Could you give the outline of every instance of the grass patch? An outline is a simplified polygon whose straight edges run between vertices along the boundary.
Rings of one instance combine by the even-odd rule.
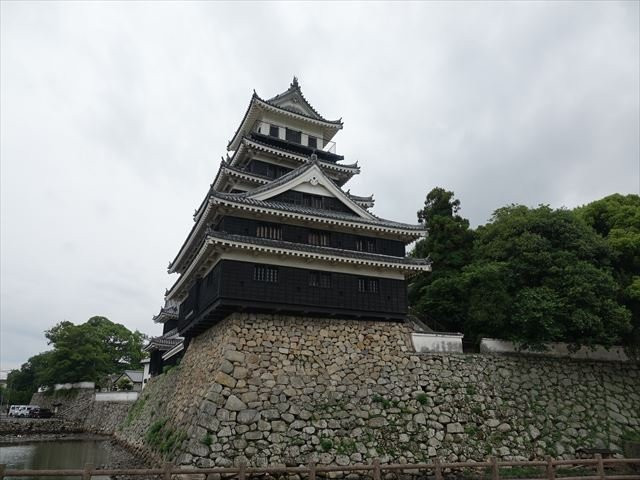
[[[326,452],[330,451],[333,447],[333,443],[331,439],[325,438],[324,437],[320,439],[320,446],[323,451]]]
[[[336,453],[344,455],[350,455],[356,452],[356,442],[352,439],[347,438],[340,441],[336,443],[335,450],[336,448]]]
[[[150,427],[145,437],[145,442],[154,450],[162,454],[164,458],[169,458],[186,437],[186,433],[174,428],[168,423],[168,419],[162,419],[154,422]]]
[[[429,402],[429,398],[427,394],[425,393],[420,393],[416,396],[416,400],[422,405],[427,405]]]
[[[378,395],[374,395],[371,400],[375,403],[380,403],[384,409],[389,408],[392,404],[393,403],[389,400],[385,398]]]
[[[201,441],[201,443],[207,446],[211,446],[212,442],[213,444],[213,439],[211,435],[210,435],[208,431]]]
[[[141,397],[136,401],[130,409],[125,420],[125,426],[130,426],[133,421],[139,417],[143,409],[146,402],[146,397]]]

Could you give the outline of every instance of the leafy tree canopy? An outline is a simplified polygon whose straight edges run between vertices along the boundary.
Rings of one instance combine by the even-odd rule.
[[[462,331],[466,310],[466,301],[464,292],[457,277],[462,268],[470,262],[473,246],[474,232],[470,229],[468,220],[458,215],[460,208],[460,201],[454,197],[454,193],[441,188],[436,187],[427,194],[423,209],[417,212],[419,221],[426,224],[429,233],[427,237],[417,242],[412,255],[423,258],[428,257],[433,260],[432,273],[418,275],[409,285],[409,298],[417,313],[428,316],[428,322],[442,330],[455,331]]]
[[[605,239],[610,249],[614,276],[618,284],[618,298],[621,304],[625,305],[632,313],[633,332],[627,339],[626,344],[640,357],[640,196],[614,194],[590,203],[575,210],[578,217],[590,226]]]
[[[533,209],[517,205],[497,209],[489,224],[478,228],[471,264],[463,270],[462,277],[469,293],[469,308],[467,314],[467,332],[474,336],[495,336],[515,341],[527,347],[538,348],[545,342],[564,341],[578,345],[610,345],[621,342],[623,337],[630,329],[630,312],[616,301],[617,285],[609,267],[612,255],[607,243],[594,231],[578,219],[571,211],[543,206]]]
[[[89,381],[98,382],[108,375],[121,373],[126,369],[136,369],[141,367],[140,361],[145,357],[142,349],[145,336],[138,331],[132,332],[122,325],[114,323],[104,317],[95,316],[79,326],[67,321],[62,321],[44,333],[53,349],[31,357],[19,370],[13,371],[8,375],[6,396],[10,396],[11,403],[26,403],[40,386],[48,386],[58,383]]]
[[[44,384],[84,381],[98,381],[105,376],[114,373],[119,373],[127,369],[133,369],[140,368],[140,362],[144,356],[142,350],[144,335],[137,331],[132,332],[122,325],[114,323],[104,317],[95,316],[83,324],[75,325],[70,322],[62,322],[45,332],[45,336],[54,347],[50,363],[44,374]]]
[[[418,212],[418,220],[426,222],[430,235],[416,244],[413,255],[433,258],[433,273],[416,277],[410,286],[410,302],[414,310],[434,319],[436,328],[463,331],[467,339],[476,340],[483,336],[507,339],[529,348],[541,348],[544,342],[565,341],[575,345],[615,344],[629,338],[632,314],[635,322],[640,293],[640,200],[638,196],[614,195],[572,211],[541,206],[535,209],[515,204],[496,210],[490,222],[472,231],[468,221],[459,216],[460,204],[452,192],[437,187],[428,194],[423,209]]]

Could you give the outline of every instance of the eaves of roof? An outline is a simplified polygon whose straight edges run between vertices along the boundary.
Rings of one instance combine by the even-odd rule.
[[[230,151],[232,145],[235,141],[250,115],[253,108],[261,108],[265,110],[269,110],[282,113],[287,116],[309,122],[329,128],[334,132],[343,128],[343,124],[341,120],[331,121],[315,118],[280,107],[260,98],[254,90],[251,100],[242,120],[232,138],[228,143],[227,147]]]

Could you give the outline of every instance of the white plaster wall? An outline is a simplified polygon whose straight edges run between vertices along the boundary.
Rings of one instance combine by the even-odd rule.
[[[54,390],[59,390],[82,389],[95,389],[95,382],[79,382],[75,383],[55,384],[54,386]]]
[[[461,334],[457,334],[423,333],[412,333],[411,335],[414,348],[419,353],[463,353],[462,341],[463,335]]]
[[[95,402],[102,402],[113,401],[117,402],[119,401],[126,402],[132,402],[136,401],[139,395],[139,392],[133,391],[129,391],[125,392],[97,392],[95,395]]]
[[[487,338],[482,338],[480,345],[480,352],[497,354],[504,353],[523,353],[551,357],[565,357],[575,359],[584,359],[604,361],[619,361],[626,362],[630,360],[624,351],[623,347],[615,346],[608,349],[600,346],[593,349],[583,347],[575,352],[570,352],[568,343],[548,343],[546,351],[540,351],[518,350],[513,342],[503,340]]]

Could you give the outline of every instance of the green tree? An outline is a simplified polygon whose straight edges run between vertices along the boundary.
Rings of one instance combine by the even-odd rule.
[[[133,389],[133,385],[131,381],[127,378],[126,377],[122,377],[116,384],[116,386],[117,390],[122,391],[130,391]]]
[[[611,250],[605,241],[568,210],[553,210],[547,206],[531,209],[524,206],[512,205],[497,210],[488,224],[477,229],[472,264],[463,269],[463,278],[469,297],[465,334],[472,337],[491,336],[512,340],[525,347],[540,348],[544,342],[563,341],[578,345],[610,345],[620,342],[630,329],[630,311],[618,303],[616,296],[617,286],[609,266],[612,259]]]
[[[619,302],[626,306],[632,313],[633,333],[626,337],[626,344],[634,354],[640,358],[640,196],[614,194],[575,209],[577,216],[590,226],[606,240],[611,252],[611,261],[614,277],[618,285],[617,295]]]
[[[433,262],[431,273],[418,275],[409,285],[409,300],[416,313],[428,316],[436,328],[453,331],[462,331],[467,309],[467,296],[460,277],[462,268],[471,261],[474,233],[469,227],[469,221],[459,215],[460,201],[454,197],[454,193],[437,186],[428,193],[423,208],[417,212],[418,220],[426,225],[429,235],[417,243],[411,255],[422,258],[429,257]]]
[[[28,404],[32,396],[42,384],[44,370],[46,369],[50,361],[52,352],[49,351],[38,354],[32,357],[18,369],[12,371],[8,374],[7,381],[7,386],[4,392],[4,398],[3,402],[9,404]]]
[[[120,373],[126,369],[135,369],[140,368],[140,362],[144,356],[142,349],[145,336],[138,331],[132,332],[122,325],[114,323],[104,317],[93,317],[83,324],[75,325],[70,322],[62,322],[45,332],[45,336],[53,346],[50,361],[42,375],[43,384],[48,384],[83,381],[100,381],[104,376],[115,373]]]

